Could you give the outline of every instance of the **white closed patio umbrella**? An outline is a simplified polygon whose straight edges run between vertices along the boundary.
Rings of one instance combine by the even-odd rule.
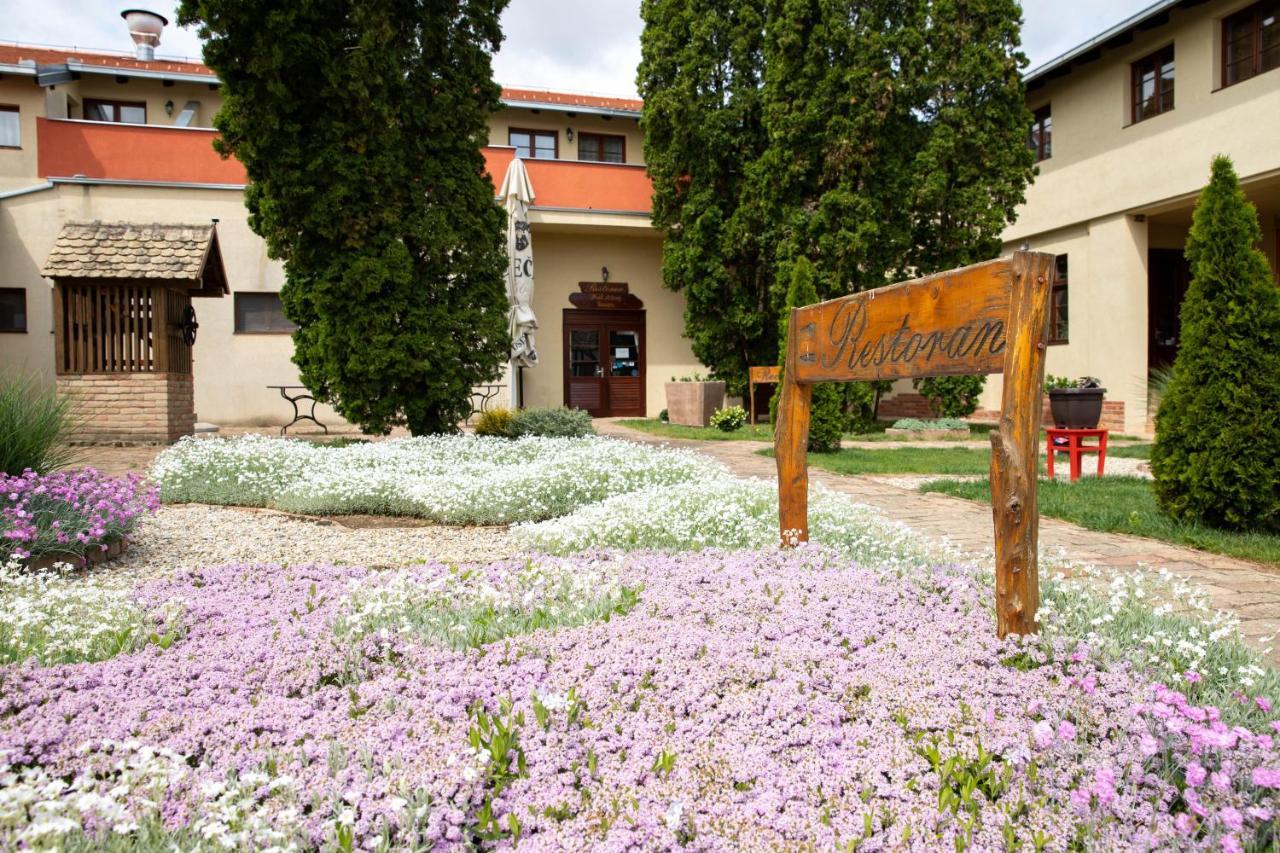
[[[536,367],[538,359],[533,332],[539,327],[532,306],[534,286],[531,232],[528,220],[528,209],[535,197],[529,177],[522,160],[515,156],[507,170],[499,193],[507,212],[508,237],[507,244],[509,263],[507,271],[507,292],[509,303],[509,332],[511,339],[511,355],[509,375],[512,409],[517,408],[520,398],[520,367]]]

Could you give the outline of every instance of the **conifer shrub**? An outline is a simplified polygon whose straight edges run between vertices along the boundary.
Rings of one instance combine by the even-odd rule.
[[[1264,256],[1257,248],[1262,236],[1254,207],[1245,198],[1230,159],[1219,156],[1213,161],[1210,182],[1200,194],[1186,248],[1192,279],[1181,309],[1180,349],[1156,416],[1156,441],[1151,453],[1157,503],[1175,519],[1240,530],[1280,531],[1280,296]]]
[[[847,419],[844,409],[844,394],[838,384],[820,383],[813,386],[808,447],[809,452],[828,453],[838,451]],[[790,314],[792,309],[820,302],[814,282],[813,266],[807,258],[802,257],[793,263],[785,304],[779,321],[780,335],[779,363],[785,373],[785,364]],[[778,402],[782,386],[780,381],[770,404],[771,417],[776,423]]]

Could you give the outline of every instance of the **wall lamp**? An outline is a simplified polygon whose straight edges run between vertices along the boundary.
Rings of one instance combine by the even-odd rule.
[[[567,141],[572,142],[574,138],[574,131],[572,127],[568,127],[566,131],[566,135]]]
[[[601,276],[602,282],[607,283],[610,275],[609,270],[606,266],[602,266],[601,271]]]
[[[172,116],[175,106],[173,100],[170,99],[165,102],[164,109],[167,116]]]

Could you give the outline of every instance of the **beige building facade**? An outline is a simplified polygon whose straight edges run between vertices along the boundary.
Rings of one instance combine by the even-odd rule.
[[[1059,278],[1051,313],[1048,373],[1099,377],[1108,390],[1104,424],[1129,433],[1148,433],[1147,384],[1152,370],[1170,363],[1178,350],[1178,309],[1189,279],[1183,251],[1194,203],[1216,153],[1231,156],[1262,222],[1263,250],[1276,270],[1280,229],[1280,0],[1164,0],[1026,75],[1039,173],[1004,237],[1006,252],[1025,246],[1059,256]],[[272,386],[297,384],[290,336],[277,299],[284,273],[246,223],[243,168],[213,152],[212,118],[220,104],[217,79],[203,64],[109,54],[0,45],[0,364],[55,378],[54,292],[41,267],[67,222],[206,223],[215,219],[230,296],[198,301],[199,335],[193,351],[195,408],[198,419],[227,426],[283,423],[293,412]],[[661,286],[661,236],[649,223],[651,186],[644,170],[639,101],[507,88],[483,153],[496,186],[514,157],[524,159],[536,197],[529,212],[535,265],[538,365],[521,372],[524,405],[577,405],[600,415],[655,415],[665,406],[663,382],[701,369],[682,334],[684,301]],[[884,416],[921,414],[922,400],[901,382],[881,409]],[[1002,383],[991,376],[980,404],[987,414],[998,409]],[[483,391],[495,402],[511,398],[507,376]],[[336,414],[320,406],[320,420],[337,424]]]
[[[192,353],[196,418],[224,426],[282,424],[293,418],[292,407],[273,386],[298,384],[288,327],[277,298],[285,273],[248,226],[243,200],[244,170],[214,153],[210,125],[220,103],[216,77],[204,65],[111,54],[0,46],[0,121],[16,144],[0,148],[0,327],[0,365],[37,374],[52,384],[56,375],[55,286],[40,273],[65,224],[73,222],[216,223],[230,298],[196,300],[199,330]],[[524,405],[560,405],[587,388],[596,414],[655,415],[664,407],[663,381],[700,367],[682,336],[684,299],[660,286],[661,237],[649,224],[650,187],[643,165],[638,101],[525,90],[504,90],[503,109],[492,118],[485,157],[496,186],[513,157],[524,158],[536,196],[529,215],[534,250],[539,364],[521,372]],[[627,294],[626,304],[574,304],[570,295],[606,291]],[[476,396],[505,406],[511,395],[504,375]],[[328,425],[341,423],[334,411],[320,405],[316,415]]]
[[[1211,159],[1220,153],[1232,158],[1248,197],[1256,205],[1264,236],[1261,248],[1276,272],[1280,242],[1280,2],[1161,2],[1027,75],[1028,105],[1038,118],[1032,141],[1039,145],[1039,173],[1004,237],[1006,252],[1024,246],[1059,255],[1060,284],[1052,318],[1046,370],[1054,375],[1099,377],[1108,390],[1107,399],[1124,403],[1114,425],[1136,435],[1150,432],[1147,394],[1149,371],[1172,363],[1178,347],[1178,310],[1190,275],[1183,254],[1196,197],[1208,178]],[[999,409],[1000,377],[991,377],[983,397],[984,409]]]

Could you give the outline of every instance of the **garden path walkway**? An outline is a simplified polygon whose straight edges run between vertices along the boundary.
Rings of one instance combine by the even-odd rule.
[[[1165,568],[1196,583],[1210,595],[1214,607],[1239,614],[1242,634],[1252,642],[1280,633],[1280,569],[1260,564],[1186,548],[1146,538],[1092,531],[1061,520],[1041,517],[1040,540],[1043,546],[1062,549],[1069,560],[1122,570]],[[873,477],[834,474],[810,467],[810,479],[865,504],[877,507],[888,517],[936,539],[945,539],[970,557],[989,556],[992,550],[993,524],[989,505],[933,493],[927,494],[902,488]],[[751,441],[714,441],[667,439],[627,428],[606,418],[595,421],[598,433],[646,444],[665,444],[692,449],[715,458],[738,476],[777,479],[774,459],[756,454],[767,444]],[[1271,661],[1280,665],[1280,654],[1273,650]],[[865,449],[883,448],[883,444],[865,443]]]

